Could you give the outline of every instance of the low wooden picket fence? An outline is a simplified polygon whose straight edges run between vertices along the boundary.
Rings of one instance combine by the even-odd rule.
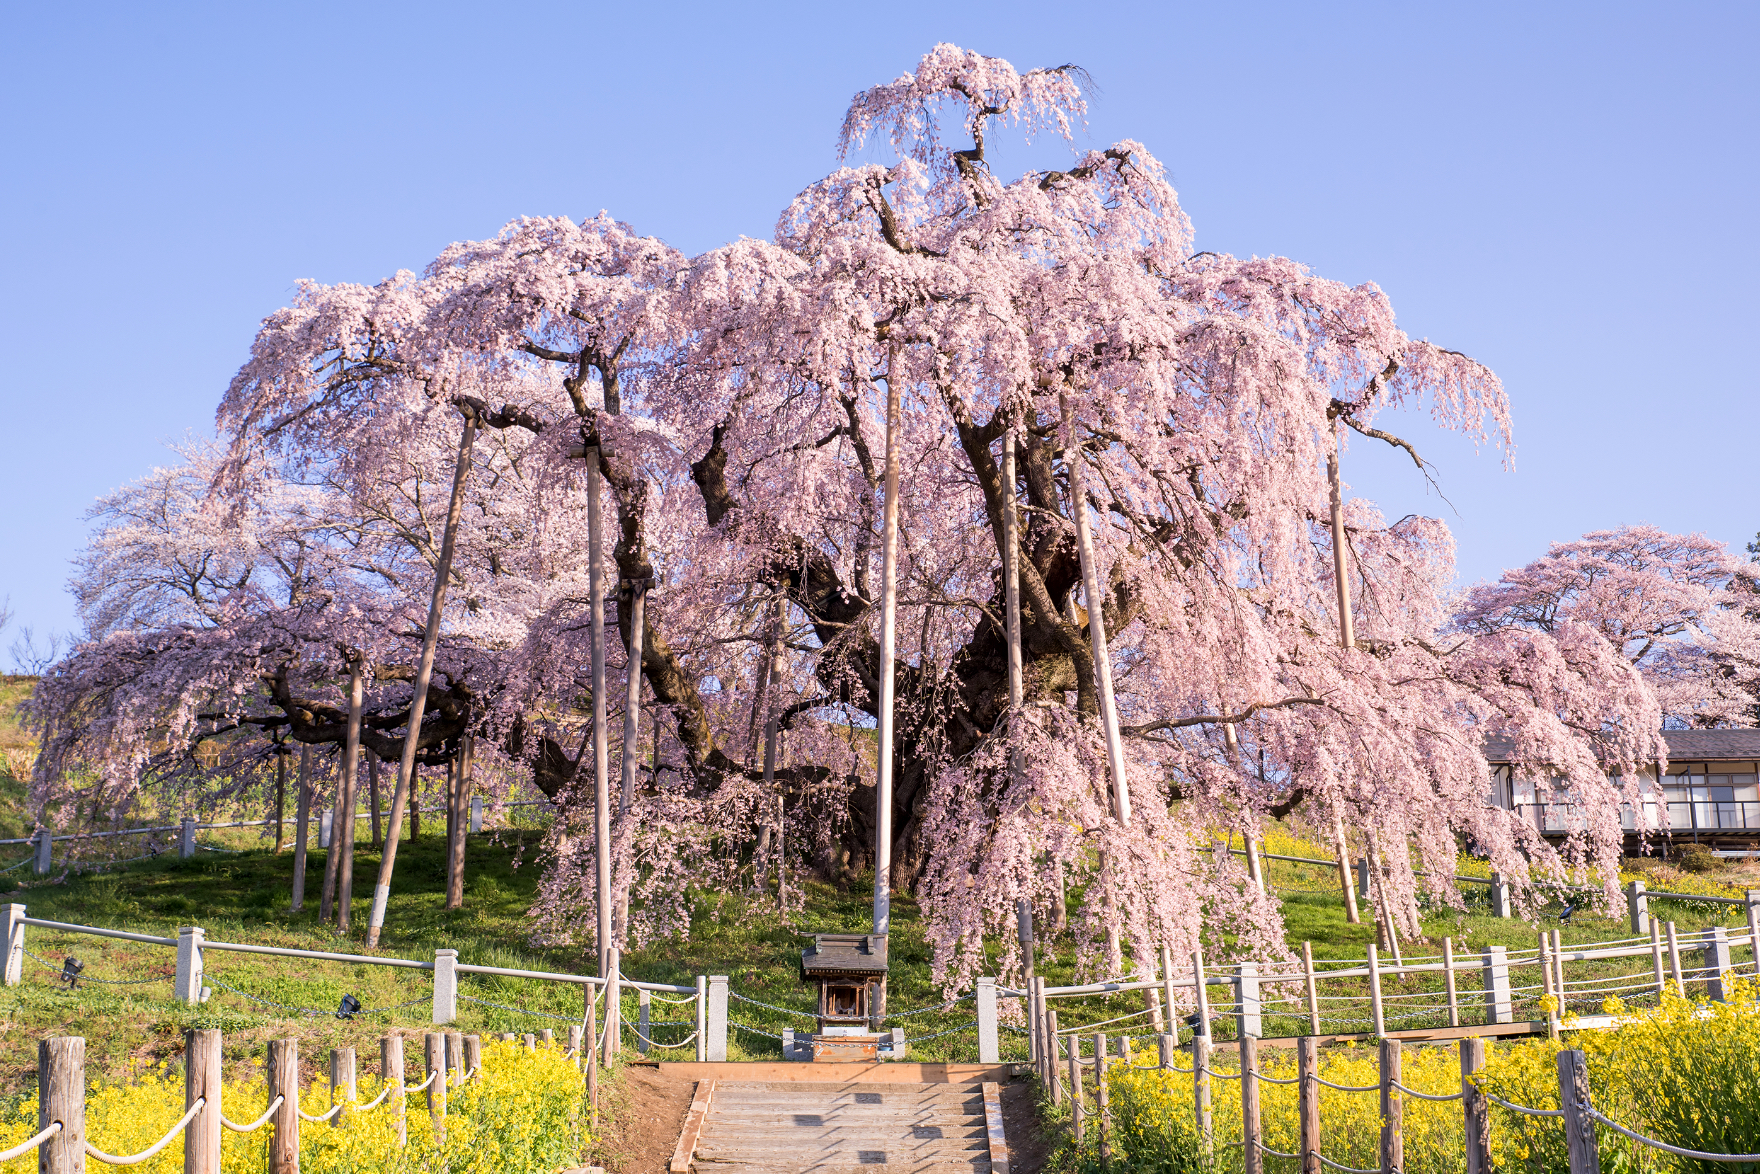
[[[356,1052],[351,1046],[329,1051],[330,1110],[309,1115],[300,1107],[301,1067],[297,1040],[269,1040],[266,1060],[267,1088],[263,1112],[247,1124],[230,1119],[222,1102],[222,1032],[217,1029],[185,1030],[185,1113],[160,1140],[135,1155],[112,1155],[93,1146],[86,1136],[85,1039],[79,1036],[55,1037],[38,1042],[39,1133],[0,1155],[0,1164],[38,1150],[40,1174],[84,1174],[88,1157],[106,1165],[131,1166],[150,1160],[182,1136],[185,1174],[220,1174],[222,1128],[245,1134],[269,1129],[267,1150],[269,1174],[298,1174],[301,1122],[326,1122],[345,1129],[354,1115],[388,1112],[400,1143],[407,1140],[408,1096],[420,1093],[437,1135],[444,1135],[448,1093],[481,1076],[482,1037],[452,1032],[429,1032],[422,1038],[426,1079],[414,1084],[404,1083],[404,1036],[390,1033],[380,1039],[380,1077],[385,1087],[370,1103],[359,1103]],[[584,1070],[590,1104],[597,1111],[597,1064],[582,1062],[582,1027],[569,1027],[565,1054]],[[556,1046],[552,1031],[523,1036],[527,1050]]]

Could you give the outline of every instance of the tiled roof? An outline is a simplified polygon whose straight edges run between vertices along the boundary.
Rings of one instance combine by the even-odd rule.
[[[1760,729],[1750,728],[1697,730],[1663,730],[1662,735],[1668,747],[1670,760],[1690,761],[1749,760],[1760,759]],[[1486,743],[1486,758],[1494,763],[1507,761],[1513,749],[1513,743],[1505,739],[1487,738]]]
[[[801,966],[803,979],[835,976],[876,977],[887,973],[887,936],[866,934],[815,934],[813,947],[803,952]]]

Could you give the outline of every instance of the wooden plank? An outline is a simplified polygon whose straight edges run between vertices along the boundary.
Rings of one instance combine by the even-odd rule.
[[[1000,1102],[1000,1086],[994,1082],[984,1082],[982,1088],[992,1174],[1009,1174],[1009,1157]]]
[[[694,1096],[673,1155],[669,1164],[669,1174],[690,1174],[698,1142],[713,1101],[716,1085],[714,1078],[698,1082]]]

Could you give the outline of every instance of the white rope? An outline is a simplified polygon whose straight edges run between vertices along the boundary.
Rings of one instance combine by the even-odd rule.
[[[222,1111],[221,1118],[222,1125],[235,1132],[244,1133],[253,1132],[267,1124],[279,1107],[283,1104],[285,1099],[284,1095],[278,1094],[268,1106],[261,1117],[248,1126],[240,1125],[226,1118]]]
[[[1255,1141],[1254,1144],[1260,1151],[1266,1154],[1283,1158],[1300,1158],[1300,1153],[1286,1153],[1272,1149],[1259,1141]]]
[[[1300,1077],[1284,1079],[1274,1078],[1260,1073],[1256,1075],[1256,1079],[1263,1082],[1278,1085],[1292,1085],[1299,1083]],[[1300,1156],[1298,1155],[1279,1155],[1282,1156]]]
[[[1364,1092],[1377,1092],[1381,1089],[1379,1085],[1365,1086],[1347,1086],[1336,1084],[1316,1076],[1312,1078],[1320,1085],[1340,1091],[1357,1093]]]
[[[1699,1160],[1739,1163],[1760,1162],[1760,1154],[1738,1155],[1712,1153],[1674,1146],[1639,1134],[1611,1120],[1590,1105],[1583,1106],[1592,1118],[1626,1136],[1641,1143],[1676,1155]]]
[[[430,1071],[428,1076],[421,1084],[413,1086],[405,1086],[405,1092],[420,1092],[426,1090],[433,1082],[440,1070]]]
[[[1565,1115],[1562,1110],[1550,1110],[1536,1109],[1511,1103],[1493,1094],[1486,1093],[1488,1099],[1504,1107],[1528,1115],[1561,1118]]]
[[[172,1142],[205,1106],[205,1097],[199,1097],[167,1134],[149,1148],[135,1155],[124,1157],[107,1154],[93,1146],[89,1140],[84,1143],[85,1153],[107,1164],[128,1166],[139,1164],[155,1156]]]
[[[366,1112],[376,1108],[385,1101],[394,1088],[402,1088],[401,1080],[395,1085],[387,1083],[377,1097],[372,1101],[366,1104],[357,1106],[357,1111]]]
[[[0,1153],[0,1163],[10,1161],[19,1157],[35,1148],[62,1130],[63,1124],[57,1120],[33,1137],[12,1148]]]
[[[1464,1091],[1447,1096],[1428,1094],[1411,1089],[1395,1081],[1391,1082],[1393,1087],[1404,1093],[1424,1100],[1440,1102],[1446,1102],[1464,1099]]]
[[[1240,1073],[1227,1073],[1212,1069],[1205,1065],[1203,1071],[1208,1075],[1227,1080],[1237,1080],[1241,1079]]]
[[[1308,1151],[1313,1154],[1325,1165],[1342,1171],[1346,1171],[1350,1174],[1381,1174],[1380,1168],[1363,1169],[1351,1167],[1334,1161],[1326,1157],[1317,1150]]]
[[[328,1122],[344,1107],[343,1103],[338,1103],[325,1113],[317,1115],[308,1114],[302,1109],[295,1108],[299,1117],[308,1122],[319,1123]]]

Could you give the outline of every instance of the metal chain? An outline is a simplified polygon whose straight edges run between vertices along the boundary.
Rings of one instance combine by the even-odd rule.
[[[770,1010],[816,1022],[818,1017],[814,1014],[795,1009],[781,1007],[761,1002],[743,995],[729,988],[727,993],[732,997],[743,1002]]]
[[[298,1012],[309,1017],[329,1017],[338,1016],[338,1012],[327,1011],[323,1009],[282,1003],[261,997],[233,986],[213,976],[203,973],[203,981],[262,1005]],[[430,1001],[430,997],[421,997],[397,1004],[374,1008],[365,1008],[351,1013],[350,1017],[376,1015]]]
[[[978,1025],[978,1020],[974,1018],[963,1024],[931,1035],[907,1038],[905,1042],[908,1045],[926,1042],[947,1035],[957,1033]]]
[[[91,982],[107,985],[140,985],[168,981],[165,976],[148,978],[137,980],[116,980],[88,977],[82,973],[74,977],[79,982]],[[51,963],[28,950],[23,950],[25,954],[48,970],[60,976],[66,976],[63,967]]]
[[[779,1034],[775,1034],[737,1022],[729,1021],[729,1025],[746,1031],[780,1041],[783,1037]]]
[[[958,997],[938,1005],[884,1016],[884,1020],[909,1018],[916,1015],[945,1010],[958,1004],[975,998],[975,992]]]
[[[584,1014],[580,1017],[557,1015],[552,1013],[509,1006],[462,994],[457,994],[459,999],[523,1015],[553,1019],[571,1023],[584,1022]]]

